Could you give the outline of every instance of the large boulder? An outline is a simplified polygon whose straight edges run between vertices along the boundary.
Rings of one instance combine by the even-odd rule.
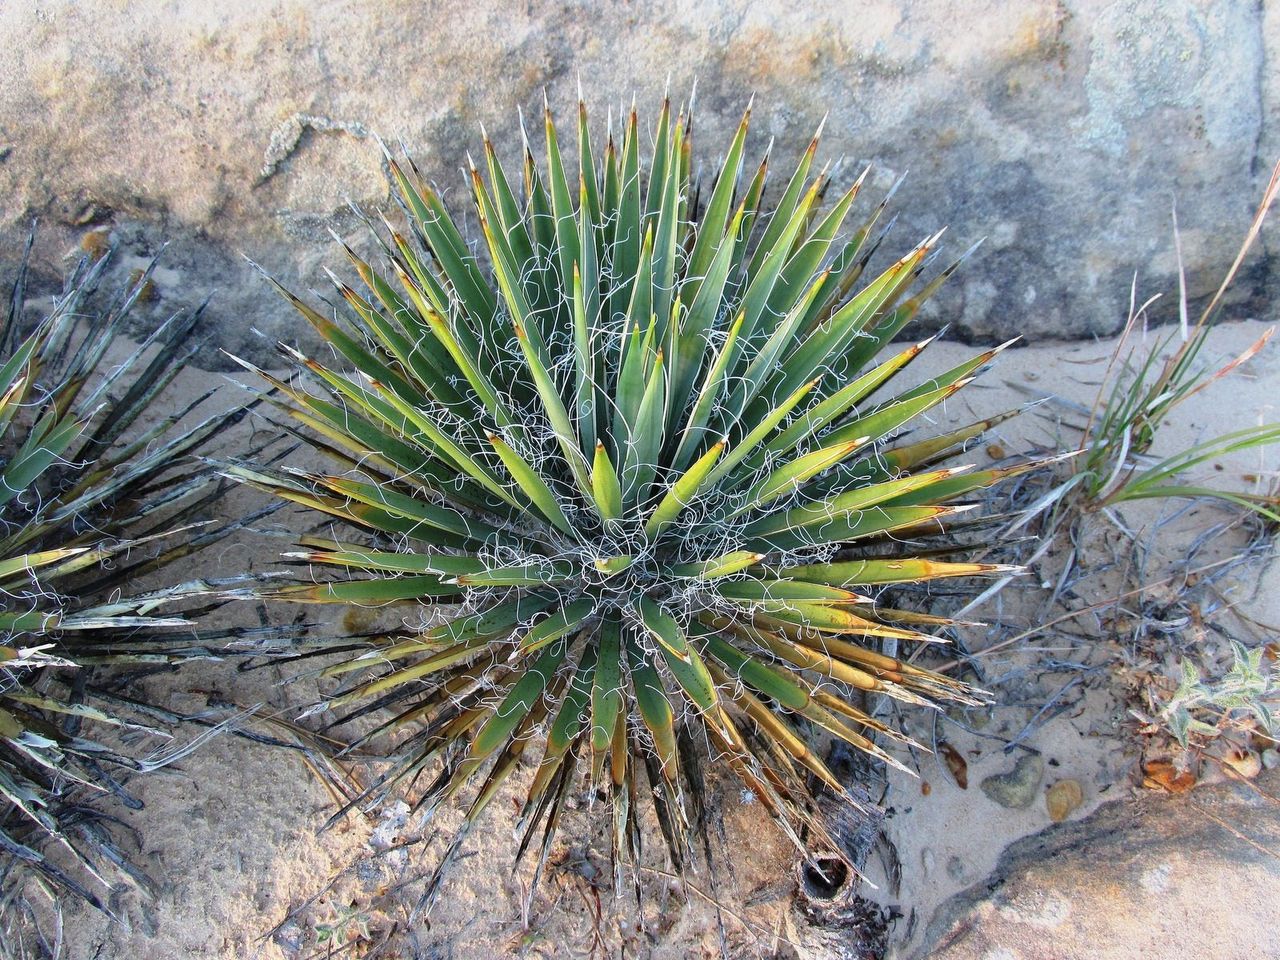
[[[1280,899],[1280,771],[1270,771],[1254,783],[1223,783],[1176,797],[1148,794],[1139,800],[1113,801],[1082,820],[1056,826],[1016,843],[1003,854],[994,875],[943,904],[930,923],[925,941],[934,944],[930,960],[1130,960],[1134,958],[1193,957],[1202,960],[1244,960],[1280,956],[1280,927],[1274,922]]]
[[[0,259],[13,263],[34,217],[42,221],[35,264],[46,281],[60,273],[66,254],[118,243],[117,272],[137,270],[164,239],[172,242],[155,286],[157,312],[215,295],[210,315],[220,344],[256,353],[249,329],[293,337],[299,324],[245,263],[250,257],[289,285],[325,287],[321,266],[340,265],[327,231],[359,232],[347,201],[375,208],[388,202],[376,139],[403,143],[459,210],[469,205],[461,168],[484,123],[497,142],[519,149],[518,106],[537,124],[544,88],[558,114],[569,118],[579,81],[599,123],[635,96],[651,111],[666,84],[678,100],[697,90],[696,150],[705,169],[716,161],[751,92],[757,96],[755,151],[774,139],[775,169],[793,161],[826,114],[825,158],[845,157],[836,179],[847,183],[873,161],[872,196],[911,172],[894,205],[901,214],[889,248],[898,252],[942,225],[950,225],[949,253],[986,236],[980,257],[941,296],[925,323],[953,322],[974,338],[1082,336],[1115,329],[1124,320],[1135,270],[1145,291],[1175,290],[1176,260],[1170,213],[1175,199],[1192,296],[1209,293],[1233,258],[1279,144],[1276,5],[1208,0],[991,0],[959,6],[931,0],[816,5],[738,0],[691,3],[509,3],[487,0],[352,4],[335,0],[115,0],[0,4]],[[1272,268],[1265,256],[1254,261],[1236,289],[1240,300],[1260,297]]]

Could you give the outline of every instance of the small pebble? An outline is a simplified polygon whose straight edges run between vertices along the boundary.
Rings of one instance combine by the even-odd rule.
[[[1078,781],[1070,779],[1057,782],[1047,790],[1045,800],[1046,805],[1051,821],[1058,823],[1062,822],[1083,803],[1083,791]]]
[[[935,853],[929,848],[924,848],[921,852],[921,859],[924,876],[927,877],[932,874],[937,865],[937,858]]]
[[[362,634],[370,631],[374,628],[379,616],[378,609],[356,605],[350,605],[344,609],[342,617],[342,629],[349,634]]]
[[[1038,754],[1025,754],[1020,757],[1011,771],[986,777],[980,784],[982,790],[991,800],[1008,809],[1024,809],[1030,806],[1035,797],[1044,773],[1044,759]]]
[[[1232,769],[1238,775],[1247,779],[1252,779],[1258,776],[1263,766],[1262,761],[1257,753],[1247,750],[1236,749],[1228,752],[1223,759],[1224,763]]]
[[[273,938],[279,946],[290,952],[301,950],[303,941],[303,931],[300,925],[295,921],[288,921],[280,926]]]
[[[383,883],[383,871],[381,862],[375,858],[363,857],[356,862],[356,876],[363,889],[367,891],[375,890]]]
[[[96,262],[104,257],[110,248],[110,227],[99,227],[86,232],[81,239],[80,244],[82,251],[87,254],[91,262]]]
[[[1273,749],[1268,749],[1261,754],[1261,760],[1263,767],[1269,770],[1280,766],[1280,752]]]
[[[159,294],[154,280],[148,277],[144,281],[145,271],[136,268],[129,274],[129,285],[131,289],[142,283],[137,295],[138,302],[147,303],[158,299]]]

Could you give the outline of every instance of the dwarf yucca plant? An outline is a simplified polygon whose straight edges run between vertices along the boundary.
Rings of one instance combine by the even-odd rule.
[[[650,796],[676,862],[686,846],[687,802],[699,803],[695,739],[736,773],[799,847],[831,844],[810,791],[810,778],[848,796],[805,736],[819,728],[891,764],[873,737],[896,734],[858,705],[856,694],[876,691],[912,704],[969,697],[961,683],[877,651],[879,640],[929,641],[917,628],[948,621],[878,605],[870,593],[888,584],[988,573],[1005,568],[903,556],[897,539],[938,527],[966,507],[943,505],[1002,476],[1002,471],[932,468],[987,425],[903,445],[888,442],[902,427],[954,394],[998,351],[987,351],[925,383],[892,396],[885,385],[926,347],[925,341],[871,363],[955,266],[912,295],[936,236],[860,287],[882,207],[841,238],[862,178],[823,212],[828,173],[811,174],[816,138],[770,210],[763,204],[767,161],[743,181],[745,117],[706,197],[690,185],[690,123],[662,105],[647,171],[641,168],[642,131],[632,111],[619,150],[611,134],[598,163],[581,110],[576,174],[570,175],[548,113],[544,170],[526,149],[520,194],[486,140],[487,183],[471,169],[482,256],[411,165],[386,158],[410,227],[382,235],[387,274],[348,250],[365,291],[335,281],[348,310],[337,320],[285,294],[333,350],[327,362],[281,346],[297,376],[270,380],[274,402],[312,432],[288,426],[343,468],[335,474],[272,473],[241,462],[228,475],[357,526],[372,538],[355,542],[309,536],[293,559],[312,568],[312,582],[261,588],[255,596],[306,602],[382,605],[403,601],[431,604],[430,620],[374,637],[375,650],[353,657],[350,637],[331,642],[345,657],[325,670],[355,681],[328,704],[344,722],[385,707],[391,717],[363,736],[396,735],[395,762],[366,797],[412,781],[443,760],[418,803],[427,810],[479,782],[442,871],[470,826],[544,731],[546,741],[522,809],[520,855],[538,835],[545,860],[567,797],[585,775],[610,797],[615,857],[638,848],[638,796]]]
[[[30,330],[22,322],[24,268],[19,277],[0,339],[0,826],[0,914],[22,896],[25,880],[77,894],[105,911],[110,909],[94,887],[127,881],[145,888],[147,879],[128,862],[96,800],[113,793],[128,801],[120,773],[157,766],[169,733],[145,746],[143,756],[127,756],[98,735],[109,728],[151,729],[136,717],[127,718],[86,691],[86,668],[102,664],[139,664],[206,655],[183,617],[156,613],[158,606],[193,593],[191,586],[139,592],[136,581],[167,563],[227,534],[228,524],[210,530],[202,518],[218,495],[218,475],[192,453],[239,414],[219,414],[180,434],[173,426],[206,397],[147,424],[142,415],[171,382],[191,353],[198,314],[177,315],[122,360],[108,354],[150,272],[100,314],[82,314],[86,296],[96,286],[106,260],[91,267],[82,262],[50,313]]]

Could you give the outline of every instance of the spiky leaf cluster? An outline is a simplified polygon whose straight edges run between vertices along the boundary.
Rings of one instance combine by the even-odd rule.
[[[26,878],[78,895],[109,912],[100,891],[124,881],[144,888],[148,883],[118,846],[96,801],[122,790],[122,773],[147,767],[168,737],[152,737],[142,756],[128,756],[101,739],[101,732],[127,724],[116,710],[85,695],[86,668],[102,664],[162,662],[204,655],[185,617],[158,612],[160,606],[194,592],[186,586],[139,593],[135,581],[225,535],[231,527],[208,528],[202,517],[220,493],[217,474],[193,453],[239,414],[220,414],[180,433],[172,428],[207,396],[149,424],[142,415],[170,384],[197,345],[191,337],[200,314],[177,315],[121,361],[110,351],[151,271],[101,313],[85,313],[86,296],[96,287],[107,260],[81,263],[49,313],[31,329],[22,321],[26,266],[19,274],[0,341],[0,913],[21,894]],[[135,717],[127,726],[145,730]]]
[[[598,154],[582,107],[574,156],[567,157],[548,111],[544,166],[525,148],[522,177],[513,179],[486,138],[483,173],[471,166],[478,248],[410,162],[386,158],[409,228],[377,230],[385,271],[347,249],[363,289],[333,279],[345,309],[319,311],[282,290],[328,345],[322,360],[281,345],[296,375],[271,381],[275,403],[308,429],[288,428],[341,466],[334,474],[274,473],[243,463],[228,474],[366,531],[372,542],[308,537],[293,559],[310,568],[309,582],[262,589],[256,595],[309,603],[458,605],[435,623],[373,636],[374,652],[352,658],[347,637],[332,642],[349,655],[326,671],[351,683],[330,705],[343,721],[384,709],[391,714],[368,735],[395,734],[397,762],[370,793],[415,780],[441,758],[444,765],[418,801],[427,810],[477,784],[446,866],[471,824],[536,743],[543,751],[522,808],[519,850],[550,847],[567,797],[586,776],[610,796],[615,855],[637,852],[639,796],[651,796],[673,858],[685,850],[689,808],[703,790],[692,771],[696,740],[736,773],[798,846],[828,842],[808,778],[845,793],[806,737],[817,728],[892,764],[874,738],[898,736],[858,704],[866,691],[917,704],[968,697],[962,684],[878,651],[881,640],[920,643],[944,620],[878,605],[873,595],[887,584],[990,573],[1002,567],[903,556],[896,541],[916,531],[936,532],[963,508],[948,503],[1007,474],[935,466],[989,426],[983,422],[934,439],[893,442],[906,426],[960,390],[996,353],[989,351],[897,394],[889,386],[928,341],[876,358],[956,265],[915,289],[938,238],[929,238],[876,276],[868,273],[884,202],[850,230],[845,227],[864,178],[823,206],[832,178],[813,169],[816,137],[778,194],[765,202],[768,161],[747,167],[748,110],[706,192],[691,183],[691,122],[664,103],[642,166],[643,130],[633,109],[618,144],[611,134]]]

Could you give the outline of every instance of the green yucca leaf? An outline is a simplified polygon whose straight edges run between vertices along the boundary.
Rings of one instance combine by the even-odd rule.
[[[662,649],[665,664],[680,688],[697,709],[705,713],[713,710],[718,704],[717,688],[705,664],[696,651],[687,648],[687,642],[683,654],[677,653],[673,648],[664,643]]]
[[[555,383],[539,357],[539,351],[529,340],[528,330],[518,322],[514,322],[515,335],[524,355],[539,395],[546,406],[546,414],[562,453],[582,493],[588,496],[591,489],[591,481],[584,456],[568,414]]]
[[[363,605],[382,605],[418,597],[449,597],[463,592],[455,585],[445,583],[437,576],[425,575],[383,580],[357,581],[308,585],[302,584],[281,587],[273,591],[264,591],[264,596],[274,599],[316,603],[345,603]]]
[[[631,555],[622,555],[606,558],[598,558],[595,562],[596,569],[607,576],[612,576],[625,570],[632,565],[636,558]]]
[[[674,482],[650,515],[644,529],[647,537],[656,538],[678,517],[680,513],[694,498],[703,484],[707,482],[712,470],[725,448],[725,441],[718,441],[707,452]]]
[[[6,580],[16,574],[26,574],[33,573],[36,568],[46,566],[64,559],[84,553],[88,548],[82,547],[54,549],[0,560],[0,581]]]
[[[761,444],[766,437],[791,413],[810,391],[818,385],[818,380],[803,383],[781,402],[756,422],[749,433],[737,443],[725,458],[716,466],[708,480],[712,484],[716,484],[726,477]],[[745,472],[747,477],[755,475],[758,471]]]
[[[593,343],[596,332],[588,318],[598,316],[600,306],[598,284],[594,275],[595,255],[591,239],[594,232],[594,224],[584,226],[583,246],[590,258],[590,269],[585,286],[578,264],[573,265],[573,319],[575,375],[575,414],[584,452],[595,447],[597,442],[597,397],[596,384],[600,366]],[[595,294],[589,304],[585,291],[589,285]]]
[[[592,472],[592,493],[593,501],[602,519],[608,521],[622,519],[622,492],[616,470],[602,441],[597,441]]]
[[[813,477],[848,458],[853,452],[866,444],[870,437],[861,437],[852,441],[841,442],[812,451],[774,469],[761,479],[747,492],[744,503],[730,514],[730,520],[771,503],[790,491],[797,490]]]
[[[739,572],[763,560],[766,555],[749,551],[733,551],[719,557],[695,563],[677,564],[667,569],[672,576],[680,576],[701,579],[711,579]]]
[[[410,536],[418,537],[424,526],[453,534],[462,541],[478,545],[498,533],[498,528],[478,517],[463,514],[391,488],[389,484],[365,483],[342,477],[325,476],[306,478],[313,484],[377,509],[389,515],[412,522],[407,531]],[[244,468],[231,467],[228,471],[233,477],[251,476]],[[452,543],[448,546],[458,546],[462,544]]]
[[[802,417],[795,418],[789,425],[775,434],[763,448],[769,453],[787,453],[804,440],[825,427],[834,420],[843,416],[858,403],[887,381],[920,354],[932,340],[932,338],[912,346],[860,376],[810,408]],[[752,466],[758,469],[759,461],[751,460]]]
[[[523,564],[508,566],[490,566],[477,572],[460,575],[456,579],[457,584],[465,586],[525,586],[552,585],[573,579],[582,573],[578,566],[568,561],[549,560],[541,563]]]
[[[557,640],[578,628],[596,611],[597,603],[594,598],[584,597],[565,606],[539,622],[526,633],[520,644],[520,651],[527,654]]]
[[[696,402],[681,435],[681,441],[673,459],[673,466],[680,469],[686,465],[696,449],[706,439],[706,428],[712,412],[724,388],[724,380],[729,362],[734,354],[735,345],[744,318],[740,312],[733,323],[729,326],[724,339],[708,368],[698,393]],[[689,338],[695,345],[700,336],[695,334]],[[691,364],[682,364],[682,369],[692,368]]]
[[[537,472],[503,440],[494,434],[489,434],[488,439],[498,453],[503,462],[524,493],[531,499],[542,515],[561,531],[571,535],[572,529],[552,490]]]
[[[870,599],[847,590],[789,579],[752,579],[742,578],[716,585],[716,593],[732,602],[754,603],[769,602],[803,602],[848,604],[866,602]]]
[[[949,501],[1009,474],[934,465],[995,421],[901,444],[896,435],[965,386],[999,351],[988,351],[932,379],[892,393],[890,384],[932,341],[924,340],[870,363],[952,270],[914,287],[941,235],[928,238],[877,275],[868,266],[883,237],[872,234],[885,204],[848,228],[865,173],[823,208],[831,176],[813,172],[816,136],[770,210],[763,206],[768,160],[748,169],[749,109],[706,193],[690,182],[689,122],[665,102],[651,132],[630,112],[620,136],[594,151],[585,107],[579,104],[575,151],[545,111],[545,168],[525,149],[522,183],[509,179],[486,138],[484,170],[469,173],[484,269],[436,193],[404,162],[388,159],[416,244],[392,229],[388,268],[405,292],[392,294],[377,270],[355,263],[367,293],[343,290],[353,334],[306,313],[339,357],[329,366],[285,350],[306,385],[271,378],[276,408],[288,410],[347,471],[341,478],[232,466],[228,474],[367,530],[370,546],[320,545],[294,555],[324,582],[262,585],[261,598],[407,600],[418,586],[424,605],[455,589],[459,608],[440,608],[442,622],[376,639],[369,654],[352,658],[347,637],[330,641],[347,657],[327,670],[350,681],[332,704],[392,711],[379,733],[400,734],[391,771],[366,797],[411,780],[441,756],[458,756],[418,802],[430,810],[474,780],[478,794],[429,888],[431,899],[467,828],[541,731],[546,742],[519,819],[519,856],[537,844],[545,860],[566,798],[585,774],[610,798],[615,857],[638,849],[637,803],[646,777],[673,862],[682,864],[687,844],[686,728],[696,726],[798,845],[831,839],[806,785],[810,775],[847,797],[811,736],[819,730],[892,764],[877,738],[903,739],[848,699],[857,691],[890,695],[906,703],[973,702],[962,684],[879,652],[881,641],[929,642],[947,619],[880,606],[880,590],[912,582],[1013,572],[1004,567],[912,556],[892,534],[939,531],[966,507]]]
[[[519,722],[525,718],[542,697],[563,660],[568,646],[565,641],[553,645],[542,653],[533,664],[525,670],[499,706],[495,708],[478,731],[471,744],[471,757],[476,758],[486,757],[505,744],[509,736]]]
[[[592,688],[591,701],[591,734],[594,752],[601,754],[608,749],[622,704],[621,666],[621,623],[618,613],[604,615],[600,631],[598,663]]]
[[[827,564],[802,565],[780,569],[777,574],[795,579],[835,585],[874,584],[913,582],[950,577],[1001,575],[1021,569],[1003,564],[977,563],[951,563],[909,558],[897,560],[858,560]]]
[[[687,272],[689,277],[688,288],[695,295],[707,281],[702,278],[720,276],[706,299],[713,306],[719,302],[720,291],[728,274],[730,258],[720,270],[712,269],[712,264],[725,250],[725,241],[736,239],[738,226],[745,211],[742,205],[733,217],[734,224],[730,225],[730,214],[739,183],[744,157],[744,150],[750,122],[751,108],[748,106],[719,171],[691,252]]]
[[[934,490],[944,481],[967,471],[971,467],[958,467],[903,477],[848,490],[829,499],[769,515],[747,525],[744,530],[747,534],[757,536],[777,534],[850,516],[886,502],[902,504],[905,497],[920,489]]]
[[[687,641],[677,622],[651,598],[643,593],[637,597],[637,608],[644,627],[663,649],[681,661],[689,662],[690,654]]]
[[[478,559],[448,554],[419,554],[366,550],[332,550],[285,554],[289,558],[295,558],[306,562],[392,573],[419,574],[433,574],[457,577],[487,569]]]
[[[969,508],[966,506],[925,505],[921,506],[879,506],[850,516],[819,520],[811,524],[749,539],[747,544],[766,553],[795,550],[806,546],[811,547],[876,538],[885,534],[935,523]]]
[[[631,642],[625,644],[632,683],[632,688],[638,713],[652,740],[663,778],[670,781],[677,775],[677,749],[674,726],[674,712],[663,681],[652,658],[645,656],[637,643]]]

